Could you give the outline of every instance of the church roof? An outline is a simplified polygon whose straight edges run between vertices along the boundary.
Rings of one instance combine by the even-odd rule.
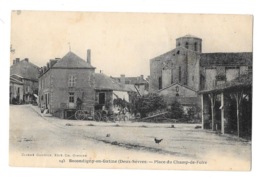
[[[54,64],[52,68],[95,68],[90,64],[88,63],[84,60],[72,52],[68,52],[62,59],[58,60],[59,61],[55,64]]]
[[[172,87],[176,85],[178,85],[182,87],[187,88],[189,90],[193,90],[191,91],[198,92],[196,90],[186,85],[183,85],[178,82],[176,82],[166,87],[159,90],[157,91],[160,92],[167,89]]]
[[[193,38],[202,39],[198,37],[190,34],[188,34],[186,35],[178,38],[176,39],[185,38]]]
[[[252,66],[252,53],[250,52],[242,52],[240,53],[202,53],[201,56],[200,65],[203,67],[212,67],[213,65],[218,66],[230,66],[243,65]]]

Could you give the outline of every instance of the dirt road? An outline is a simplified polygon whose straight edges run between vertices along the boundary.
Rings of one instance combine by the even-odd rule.
[[[174,128],[170,124],[139,123],[125,122],[109,123],[88,121],[66,120],[60,119],[53,117],[43,117],[36,112],[38,108],[30,105],[22,105],[20,106],[10,106],[10,164],[16,166],[33,166],[56,167],[95,167],[118,168],[142,168],[165,169],[195,169],[210,170],[214,169],[229,170],[246,170],[250,169],[251,155],[251,143],[240,140],[234,137],[220,135],[199,129],[193,129],[197,125],[191,124],[174,124]],[[154,141],[155,137],[163,140],[158,145]]]

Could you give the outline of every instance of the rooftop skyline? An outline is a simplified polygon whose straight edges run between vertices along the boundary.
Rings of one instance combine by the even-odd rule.
[[[87,49],[91,49],[91,62],[92,66],[96,67],[96,72],[101,71],[107,75],[116,76],[123,74],[130,76],[149,75],[150,59],[174,49],[176,45],[174,40],[188,34],[202,38],[202,53],[221,52],[252,52],[252,30],[253,20],[252,16],[246,15],[216,15],[182,14],[142,13],[110,13],[78,12],[25,11],[18,12],[13,10],[12,14],[11,31],[11,44],[16,53],[11,53],[10,64],[14,58],[29,58],[29,61],[40,67],[44,66],[51,59],[64,57],[70,50],[86,61]]]

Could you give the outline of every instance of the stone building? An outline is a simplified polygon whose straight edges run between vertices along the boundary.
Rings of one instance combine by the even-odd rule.
[[[176,48],[150,60],[150,73],[149,92],[155,92],[160,94],[165,97],[165,100],[169,103],[178,100],[185,108],[196,105],[200,107],[200,100],[198,96],[198,91],[213,88],[218,85],[230,81],[243,74],[252,72],[252,53],[244,52],[246,53],[202,53],[202,39],[189,35],[184,36],[176,39]]]
[[[10,104],[19,104],[21,101],[23,97],[23,88],[24,82],[23,84],[22,79],[16,79],[16,78],[12,76],[11,78],[10,76],[10,85],[9,83],[10,87],[9,92],[10,92],[9,99]]]
[[[91,54],[89,49],[87,52],[87,60],[82,59],[72,52],[68,52],[62,59],[58,59],[50,60],[47,64],[47,66],[45,66],[40,69],[39,84],[39,106],[48,109],[50,113],[56,116],[64,118],[68,118],[71,113],[75,112],[77,106],[76,102],[78,98],[82,101],[82,109],[87,110],[92,113],[94,112],[95,95],[94,86],[94,76],[95,68],[91,64]]]
[[[126,88],[128,88],[130,90],[134,91],[140,96],[142,96],[148,94],[149,87],[149,83],[146,79],[145,80],[143,75],[142,75],[135,77],[127,77],[123,74],[119,77],[111,77],[118,82]]]
[[[28,58],[24,58],[26,59],[20,61],[20,58],[15,58],[17,59],[13,60],[13,64],[10,68],[10,103],[14,102],[19,103],[29,103],[36,102],[36,97],[38,93],[38,79],[39,67],[30,62]]]
[[[104,105],[106,109],[113,110],[113,104],[114,99],[118,99],[119,98],[126,101],[126,102],[130,102],[132,92],[136,92],[135,91],[128,87],[125,87],[125,85],[123,85],[116,80],[102,73],[95,73],[95,94],[96,108],[94,109],[101,110]]]

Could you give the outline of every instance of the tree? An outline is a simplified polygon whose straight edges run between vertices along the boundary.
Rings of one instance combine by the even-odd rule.
[[[183,119],[184,115],[184,111],[182,106],[178,101],[174,101],[171,105],[170,109],[169,110],[169,114],[168,116],[172,119],[180,120]]]
[[[141,117],[145,117],[149,114],[147,113],[153,112],[157,110],[161,110],[166,108],[166,104],[164,100],[163,101],[163,97],[155,93],[150,93],[150,94],[139,97],[137,97],[133,99],[132,108],[134,113],[140,113]]]
[[[126,99],[117,98],[115,100],[114,98],[113,105],[116,106],[117,106],[121,108],[121,109],[127,107],[128,109],[129,105],[128,107],[129,103],[126,101],[124,100]]]

